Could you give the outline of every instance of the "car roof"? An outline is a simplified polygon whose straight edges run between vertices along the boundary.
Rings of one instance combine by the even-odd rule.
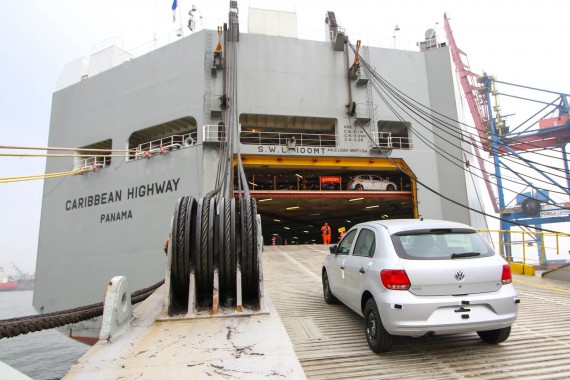
[[[387,229],[389,234],[399,233],[399,232],[412,230],[429,229],[455,228],[468,229],[476,231],[474,228],[466,224],[451,221],[431,219],[390,219],[386,220],[378,220],[360,223],[354,227],[367,225],[372,226],[378,226]]]

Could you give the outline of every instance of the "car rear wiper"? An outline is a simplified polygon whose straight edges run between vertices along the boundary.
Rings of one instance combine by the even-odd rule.
[[[454,253],[451,255],[451,259],[458,258],[469,257],[478,256],[482,254],[478,252],[464,252],[462,253]]]

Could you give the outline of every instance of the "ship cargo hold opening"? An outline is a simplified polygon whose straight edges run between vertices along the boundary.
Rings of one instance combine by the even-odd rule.
[[[336,242],[341,233],[359,222],[376,219],[413,218],[418,216],[414,193],[413,174],[403,158],[390,158],[384,148],[410,150],[409,123],[382,120],[375,123],[372,134],[368,136],[358,127],[346,125],[335,117],[315,117],[296,115],[285,115],[244,113],[239,116],[239,131],[240,153],[249,189],[257,201],[257,206],[261,219],[264,244],[322,244],[320,227],[326,222],[331,226],[333,232],[332,241]],[[224,126],[219,126],[205,135],[224,138]],[[234,170],[234,183],[238,183],[236,170]],[[370,124],[370,119],[361,121]],[[237,155],[233,161],[237,166]],[[241,190],[234,186],[236,192]]]
[[[322,244],[321,227],[326,221],[333,230],[332,243],[336,242],[343,232],[359,222],[377,219],[414,218],[418,212],[415,204],[412,180],[386,159],[367,159],[344,157],[310,157],[256,156],[244,155],[242,158],[251,194],[257,201],[257,209],[261,219],[264,244]]]

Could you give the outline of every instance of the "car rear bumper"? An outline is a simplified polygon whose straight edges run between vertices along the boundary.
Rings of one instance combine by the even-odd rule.
[[[375,297],[384,327],[390,334],[416,337],[426,335],[458,333],[499,329],[512,325],[517,317],[519,300],[513,286],[508,284],[495,292],[472,295],[452,296],[416,296],[406,291],[387,291],[376,295]]]

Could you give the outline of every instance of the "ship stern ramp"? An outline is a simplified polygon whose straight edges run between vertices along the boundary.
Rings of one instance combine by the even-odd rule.
[[[553,269],[551,269],[542,273],[542,277],[545,278],[561,281],[570,282],[570,263],[566,264]]]

